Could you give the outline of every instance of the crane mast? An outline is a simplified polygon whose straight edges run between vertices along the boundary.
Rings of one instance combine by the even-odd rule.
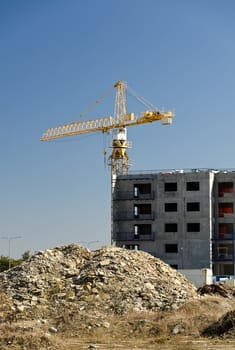
[[[127,140],[127,130],[125,126],[122,126],[113,130],[113,137],[112,144],[111,148],[113,149],[112,153],[109,158],[108,163],[111,167],[111,174],[122,175],[128,174],[128,170],[130,166],[129,157],[127,151],[128,148],[130,148],[130,144]],[[127,114],[126,109],[126,85],[123,81],[119,81],[113,86],[116,88],[116,92],[114,110],[114,122],[121,125],[124,124],[125,118]]]
[[[111,148],[112,148],[112,152],[108,159],[108,163],[111,168],[112,176],[123,175],[128,174],[128,171],[131,165],[127,150],[131,147],[131,143],[127,141],[127,127],[156,121],[160,121],[164,125],[168,125],[172,123],[172,118],[174,117],[174,113],[170,111],[163,111],[157,109],[140,96],[134,95],[137,99],[149,107],[150,106],[151,110],[147,110],[137,116],[133,113],[127,113],[126,106],[126,96],[127,84],[121,80],[113,85],[116,90],[114,109],[114,115],[90,120],[77,121],[47,129],[43,134],[41,138],[42,141],[47,141],[64,137],[101,131],[102,133],[112,130],[113,136]]]

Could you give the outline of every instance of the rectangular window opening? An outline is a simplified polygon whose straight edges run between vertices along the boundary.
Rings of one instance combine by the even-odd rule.
[[[178,253],[178,244],[165,244],[165,253]]]
[[[168,192],[177,191],[177,183],[175,182],[166,182],[164,185],[165,192]]]
[[[187,205],[187,211],[200,211],[200,203],[198,202],[188,202]]]
[[[188,223],[187,226],[187,232],[200,232],[200,223]]]
[[[174,269],[178,270],[178,265],[176,264],[170,264],[170,266]]]
[[[176,212],[177,210],[177,203],[165,203],[165,212]]]
[[[199,191],[200,187],[199,182],[191,181],[192,182],[187,182],[186,187],[187,191]]]
[[[178,224],[176,223],[165,223],[165,232],[171,232],[175,233],[173,232],[178,232]]]
[[[233,203],[219,203],[218,207],[219,217],[223,217],[225,213],[226,214],[232,214],[234,212],[234,208]]]
[[[224,196],[225,193],[233,193],[233,191],[234,187],[233,182],[222,182],[218,184],[218,194],[220,197]]]

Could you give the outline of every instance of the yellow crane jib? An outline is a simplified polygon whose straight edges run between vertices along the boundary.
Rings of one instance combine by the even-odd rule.
[[[117,123],[112,116],[111,116],[84,121],[78,122],[73,122],[59,126],[54,127],[47,130],[42,136],[39,140],[45,141],[68,136],[72,136],[82,134],[99,131],[106,132],[112,129],[127,126],[132,126],[140,124],[148,123],[160,120],[163,125],[168,125],[172,123],[172,119],[174,116],[172,112],[163,112],[149,111],[145,111],[138,117],[135,116],[134,113],[126,114],[123,121]]]

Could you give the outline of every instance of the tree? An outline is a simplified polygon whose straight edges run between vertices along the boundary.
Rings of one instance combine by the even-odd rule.
[[[30,251],[28,250],[26,251],[22,254],[22,259],[23,261],[27,261],[30,257]]]
[[[8,270],[9,266],[9,258],[4,256],[0,256],[0,272],[2,272],[6,270]]]
[[[9,261],[9,257],[4,256],[0,256],[0,272],[2,272],[9,269],[9,267],[12,268],[21,264],[23,263],[21,262],[27,261],[30,257],[30,251],[28,250],[23,253],[21,258],[20,259],[16,259],[10,258],[10,260]]]

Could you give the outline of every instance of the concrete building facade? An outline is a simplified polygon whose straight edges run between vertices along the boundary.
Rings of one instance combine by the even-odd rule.
[[[196,170],[164,171],[133,174],[119,176],[114,180],[112,198],[112,240],[115,245],[129,249],[138,249],[148,252],[180,270],[199,269],[213,269],[213,275],[235,275],[235,264],[234,255],[235,251],[234,238],[235,214],[235,171],[221,171],[206,169],[194,169]]]

